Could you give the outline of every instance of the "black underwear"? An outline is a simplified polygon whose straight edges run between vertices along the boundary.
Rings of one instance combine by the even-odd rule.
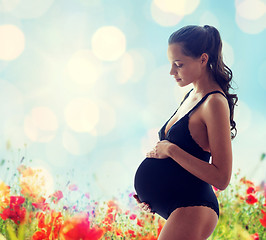
[[[137,194],[140,200],[149,204],[152,211],[167,219],[174,210],[181,207],[196,206],[206,206],[211,208],[216,212],[219,218],[219,207],[218,202],[211,185],[205,182],[193,175],[183,168],[175,161],[170,157],[165,159],[147,158],[140,164],[135,175],[134,185]],[[167,124],[176,112],[171,117],[159,131],[159,140],[167,140],[177,145],[185,151],[205,162],[209,162],[211,155],[210,153],[205,151],[195,142],[190,133],[188,124],[190,115],[206,100],[209,95],[219,93],[225,96],[221,91],[214,91],[205,95],[189,112],[172,125],[165,136],[165,128]],[[180,106],[188,96],[192,89],[185,97]]]

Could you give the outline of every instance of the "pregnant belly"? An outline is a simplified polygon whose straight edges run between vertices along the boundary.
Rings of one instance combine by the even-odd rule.
[[[182,202],[188,198],[192,198],[195,193],[194,189],[196,189],[205,183],[191,174],[183,168],[171,158],[161,159],[150,158],[146,158],[140,165],[135,175],[134,186],[140,200],[149,204],[152,210],[158,213],[167,211],[165,209],[166,207],[178,201]]]

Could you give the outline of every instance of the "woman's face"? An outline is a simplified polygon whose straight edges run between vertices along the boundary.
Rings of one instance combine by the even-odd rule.
[[[173,76],[177,82],[181,87],[185,86],[196,81],[202,77],[202,62],[201,57],[197,58],[193,58],[185,55],[183,54],[181,44],[175,43],[168,45],[168,58],[171,64],[171,68],[170,75],[174,75]]]

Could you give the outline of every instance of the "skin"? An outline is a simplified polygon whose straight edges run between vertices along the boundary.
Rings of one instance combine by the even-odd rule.
[[[223,191],[228,185],[230,181],[232,169],[232,154],[230,124],[230,113],[227,100],[220,94],[211,94],[191,115],[189,121],[189,128],[192,138],[201,146],[203,150],[211,152],[212,158],[212,163],[207,163],[191,155],[167,140],[159,141],[151,151],[147,153],[147,157],[162,159],[170,157],[188,171],[197,177]],[[166,133],[175,122],[186,114],[203,96],[209,92],[217,90],[222,91],[218,84],[215,81],[207,66],[208,60],[208,54],[204,53],[198,58],[195,58],[184,55],[182,51],[182,45],[177,43],[168,45],[168,56],[171,66],[170,75],[172,75],[180,87],[186,86],[192,83],[194,89],[189,96],[169,122],[165,129]],[[158,239],[161,240],[192,240],[199,240],[206,239],[211,235],[215,228],[218,220],[217,214],[211,208],[202,206],[194,206],[192,207],[184,207],[176,209],[169,217]],[[136,194],[135,197],[140,207],[145,211],[150,212],[149,204],[141,203]]]

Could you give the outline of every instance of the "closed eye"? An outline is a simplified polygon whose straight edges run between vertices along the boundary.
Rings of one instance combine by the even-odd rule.
[[[183,64],[177,63],[175,61],[175,64],[178,68],[182,68]]]

